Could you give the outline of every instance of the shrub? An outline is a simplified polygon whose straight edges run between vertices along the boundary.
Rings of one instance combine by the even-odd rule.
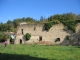
[[[69,35],[67,35],[66,38],[68,40],[70,40]]]
[[[67,29],[65,25],[63,29],[65,31],[67,31]]]
[[[60,21],[58,20],[53,20],[53,23],[56,24],[60,23]]]
[[[24,35],[24,36],[26,40],[30,40],[31,34],[27,33]]]
[[[62,21],[62,23],[66,26],[67,26],[68,29],[74,31],[72,32],[76,32],[76,30],[77,22],[74,20],[69,20],[65,21]]]
[[[45,24],[44,26],[45,30],[49,31],[49,30],[52,26],[54,24],[50,23],[45,23]]]
[[[52,21],[44,24],[44,26],[45,30],[49,31],[50,28],[55,24],[57,24],[61,22],[58,20],[54,20]]]
[[[10,36],[2,32],[0,32],[0,41],[4,40],[2,41],[4,41],[8,39],[9,37]]]

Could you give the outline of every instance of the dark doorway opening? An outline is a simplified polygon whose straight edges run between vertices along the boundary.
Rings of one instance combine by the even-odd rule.
[[[39,36],[39,41],[42,41],[42,36]]]
[[[55,42],[59,42],[60,40],[60,38],[56,38]]]
[[[23,29],[21,29],[22,34],[24,34],[23,31]]]
[[[22,40],[20,38],[20,44],[22,44]]]
[[[14,44],[14,39],[10,38],[10,44]]]

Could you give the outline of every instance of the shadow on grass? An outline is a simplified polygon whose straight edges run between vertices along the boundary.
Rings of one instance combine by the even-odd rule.
[[[4,53],[6,54],[2,53],[4,54],[0,53],[0,60],[47,60],[49,59],[43,58],[34,57],[27,55],[20,55],[12,54],[8,54]]]
[[[80,46],[76,46],[76,48],[80,48]]]

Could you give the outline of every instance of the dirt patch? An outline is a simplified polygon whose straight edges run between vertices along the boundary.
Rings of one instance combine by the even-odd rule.
[[[37,44],[48,45],[54,45],[54,42],[48,41],[41,41]]]

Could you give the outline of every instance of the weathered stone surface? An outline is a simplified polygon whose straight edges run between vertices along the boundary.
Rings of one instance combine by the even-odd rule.
[[[43,24],[33,24],[29,25],[29,24],[17,26],[19,27],[16,29],[18,29],[16,35],[15,45],[16,44],[20,44],[20,38],[22,40],[22,44],[27,43],[31,43],[40,42],[40,36],[42,39],[41,41],[49,41],[55,44],[67,44],[67,40],[65,38],[68,34],[70,37],[73,33],[73,35],[75,34],[70,31],[68,31],[68,32],[63,30],[64,26],[64,25],[60,23],[60,24],[53,25],[52,28],[51,27],[49,31],[44,31],[43,25],[44,26]],[[31,35],[31,39],[29,41],[25,41],[23,37],[26,33],[30,33]],[[79,32],[80,30],[80,22],[76,28],[76,31]],[[56,42],[54,41],[58,38],[60,38],[60,41]],[[74,39],[76,39],[80,37],[79,35],[77,38]],[[23,29],[23,33],[22,35],[22,31]]]

